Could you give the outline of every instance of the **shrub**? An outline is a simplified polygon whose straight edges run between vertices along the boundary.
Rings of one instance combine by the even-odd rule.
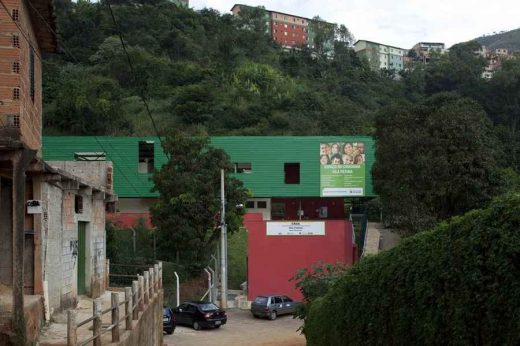
[[[464,345],[472,344],[485,345],[511,345],[520,343],[520,194],[513,194],[496,199],[487,209],[473,211],[440,225],[432,231],[425,232],[404,240],[397,248],[365,259],[350,269],[334,283],[326,295],[311,302],[305,324],[305,333],[309,345]]]

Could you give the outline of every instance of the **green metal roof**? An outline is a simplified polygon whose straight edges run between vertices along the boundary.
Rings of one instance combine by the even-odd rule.
[[[252,193],[254,197],[320,197],[320,174],[319,153],[320,143],[345,142],[365,142],[366,176],[365,196],[374,196],[370,171],[374,161],[374,142],[371,137],[363,136],[232,136],[228,137],[211,137],[211,144],[226,151],[233,163],[251,163],[253,170],[249,173],[234,173]],[[119,197],[154,197],[158,194],[150,192],[153,184],[150,180],[151,174],[138,173],[138,141],[153,141],[155,150],[154,168],[160,168],[166,159],[157,137],[48,136],[43,139],[43,156],[45,160],[75,160],[74,153],[105,152],[107,160],[112,161],[114,166],[114,189]],[[284,184],[284,163],[300,163],[300,184]]]

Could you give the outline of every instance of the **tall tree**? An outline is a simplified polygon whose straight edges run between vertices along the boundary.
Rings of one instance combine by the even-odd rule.
[[[433,96],[417,104],[404,103],[390,107],[380,113],[376,121],[376,160],[373,167],[374,189],[381,197],[389,221],[400,227],[406,233],[413,233],[431,227],[437,222],[480,206],[487,201],[497,192],[499,181],[495,158],[498,151],[492,132],[491,124],[482,109],[475,101],[448,93],[442,93]]]
[[[209,144],[209,137],[199,132],[195,132],[193,136],[189,134],[176,131],[168,135],[163,141],[163,149],[171,159],[159,170],[153,174],[154,190],[160,193],[159,200],[151,209],[153,223],[158,227],[159,251],[162,257],[167,260],[176,260],[179,254],[180,263],[189,266],[204,266],[209,252],[220,234],[220,223],[219,214],[221,209],[220,190],[220,170],[224,169],[229,173],[232,167],[226,154],[223,150],[212,148]],[[243,208],[247,195],[240,181],[226,174],[225,185],[226,207],[226,222],[230,233],[237,231],[242,222]]]

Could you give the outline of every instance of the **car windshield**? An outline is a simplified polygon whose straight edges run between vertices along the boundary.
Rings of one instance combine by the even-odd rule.
[[[255,298],[254,303],[263,305],[267,305],[268,298],[266,297],[260,296]]]
[[[200,304],[199,306],[201,311],[208,311],[217,310],[219,309],[215,304],[211,303],[206,303],[204,304]]]

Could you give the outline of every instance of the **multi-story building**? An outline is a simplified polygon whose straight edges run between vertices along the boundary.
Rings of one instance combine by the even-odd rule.
[[[247,212],[244,221],[244,227],[248,229],[248,292],[250,300],[262,292],[274,291],[293,296],[302,297],[289,280],[299,268],[308,267],[320,260],[330,263],[341,262],[352,264],[357,258],[357,244],[361,247],[364,222],[363,216],[356,212],[357,206],[374,196],[371,174],[371,170],[374,160],[374,140],[365,136],[279,137],[237,136],[233,137],[210,137],[210,145],[222,149],[228,154],[234,167],[233,176],[242,181],[251,194],[246,203]],[[142,218],[149,220],[149,207],[157,201],[158,193],[152,191],[153,183],[149,178],[154,169],[158,169],[168,161],[156,137],[44,137],[44,158],[51,160],[64,160],[75,161],[88,156],[97,160],[110,159],[114,165],[114,188],[119,197],[115,214],[109,217],[124,228],[130,228]],[[265,272],[274,265],[277,271]]]
[[[436,42],[419,42],[412,47],[411,51],[414,51],[413,57],[413,61],[417,61],[421,62],[425,64],[429,63],[430,60],[433,54],[442,54],[446,52],[445,45],[444,43]]]
[[[314,48],[315,43],[314,40],[316,33],[317,26],[330,25],[334,25],[323,21],[316,22],[318,21],[304,17],[281,12],[262,9],[265,13],[265,18],[268,29],[268,32],[271,36],[273,41],[286,48],[290,48],[307,47]],[[230,11],[235,15],[239,15],[242,9],[247,8],[251,8],[251,6],[240,4],[235,4]],[[333,33],[331,38],[325,42],[325,45],[332,47],[334,36],[333,38]]]
[[[397,72],[404,69],[404,57],[407,51],[406,49],[365,40],[359,40],[354,44],[354,48],[359,57],[366,58],[372,70],[383,70],[381,69],[392,70]]]

